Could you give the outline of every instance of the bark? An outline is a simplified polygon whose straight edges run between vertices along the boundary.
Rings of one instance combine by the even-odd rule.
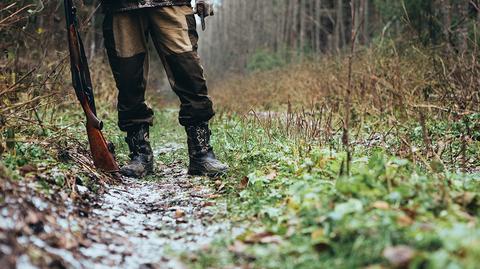
[[[335,32],[335,37],[336,45],[335,50],[340,50],[340,48],[344,47],[345,43],[344,34],[345,36],[343,12],[344,14],[343,5],[343,1],[341,0],[337,0],[336,7],[336,11]]]
[[[457,8],[459,16],[459,17],[464,19],[464,20],[460,25],[457,31],[458,41],[459,39],[458,46],[458,50],[461,55],[465,54],[468,48],[468,26],[465,20],[466,17],[467,19],[469,5],[468,1],[464,3],[465,2],[461,1],[463,3],[457,3]]]
[[[440,10],[442,22],[443,30],[443,34],[444,40],[446,40],[447,47],[447,51],[450,52],[452,51],[451,43],[451,27],[452,23],[451,14],[451,7],[450,0],[440,0],[439,3],[438,9]]]

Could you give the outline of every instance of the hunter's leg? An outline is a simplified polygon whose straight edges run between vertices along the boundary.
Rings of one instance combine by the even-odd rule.
[[[119,126],[122,131],[126,131],[131,127],[142,123],[151,124],[153,121],[153,111],[145,104],[145,93],[148,71],[148,55],[146,45],[146,22],[140,11],[130,11],[110,14],[106,14],[104,25],[104,33],[105,45],[116,84],[119,91],[117,108],[119,116]]]
[[[145,93],[148,71],[147,34],[148,22],[142,11],[130,11],[110,14],[106,14],[104,25],[104,33],[105,45],[118,90],[118,123],[121,130],[127,132],[127,136],[126,141],[129,145],[131,161],[128,165],[124,166],[121,171],[124,175],[139,178],[153,171],[153,156],[148,137],[149,126],[153,124],[153,110],[149,108],[145,102]]]
[[[178,96],[181,102],[179,117],[180,124],[184,126],[187,132],[190,161],[189,173],[197,175],[213,175],[225,172],[228,168],[217,160],[210,145],[210,131],[208,127],[208,122],[214,115],[212,102],[209,96],[203,70],[197,52],[198,35],[196,29],[196,22],[192,8],[188,6],[175,6],[149,10],[149,16],[151,28],[152,38],[165,67],[168,78],[173,90]]]

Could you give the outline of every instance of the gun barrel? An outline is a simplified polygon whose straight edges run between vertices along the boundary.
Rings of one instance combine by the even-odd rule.
[[[202,15],[200,15],[202,30],[205,31],[206,27],[205,17],[202,13]]]
[[[72,0],[64,0],[65,7],[66,25],[68,36],[68,41],[71,65],[72,79],[74,89],[87,119],[87,134],[94,164],[98,169],[107,172],[118,172],[118,165],[113,155],[109,150],[108,144],[101,131],[103,127],[103,123],[96,115],[96,111],[92,83],[87,59],[85,53],[84,46],[79,32],[77,26],[76,10],[73,4]]]

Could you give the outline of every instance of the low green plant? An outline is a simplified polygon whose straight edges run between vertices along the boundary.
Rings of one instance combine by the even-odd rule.
[[[249,264],[253,268],[357,268],[371,266],[393,266],[384,256],[384,251],[392,246],[405,245],[414,253],[407,259],[410,268],[475,268],[479,257],[480,228],[478,224],[480,209],[480,174],[474,172],[468,174],[441,169],[432,169],[392,155],[384,149],[367,149],[357,148],[353,157],[350,175],[341,175],[341,168],[346,156],[341,152],[314,146],[290,139],[277,130],[267,130],[254,122],[233,117],[216,120],[214,145],[220,150],[220,156],[232,165],[232,172],[223,179],[227,184],[224,197],[227,201],[230,219],[244,231],[234,237],[224,235],[206,250],[194,254],[193,268],[223,268],[228,266]]]

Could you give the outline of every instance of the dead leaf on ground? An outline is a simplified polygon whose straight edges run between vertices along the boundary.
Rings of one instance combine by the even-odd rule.
[[[19,168],[20,174],[22,176],[26,176],[27,174],[37,172],[37,168],[36,166],[29,164],[27,164]]]
[[[402,215],[397,217],[397,222],[400,226],[405,227],[411,226],[413,223],[414,222],[413,219],[406,215]]]
[[[260,239],[260,243],[265,244],[280,244],[282,242],[283,238],[277,235],[272,235],[274,236],[270,236],[264,237]]]
[[[259,233],[251,234],[246,237],[243,241],[248,244],[254,244],[258,243],[267,244],[278,244],[282,242],[282,238],[280,236],[276,235],[271,232],[261,232]]]
[[[241,180],[239,186],[240,189],[244,189],[248,186],[249,180],[250,179],[246,176],[244,176]]]
[[[383,253],[383,257],[392,265],[397,268],[407,268],[415,256],[415,250],[408,246],[404,245],[401,245],[397,246],[391,246],[384,249]]]
[[[225,188],[226,184],[224,181],[220,180],[216,180],[214,184],[215,184],[216,190],[218,192],[222,191]]]
[[[417,215],[417,211],[418,205],[416,206],[413,207],[415,208],[411,208],[405,207],[401,208],[402,211],[410,217],[410,218],[415,219],[415,218]]]
[[[377,201],[372,204],[373,208],[379,209],[386,210],[390,209],[390,205],[387,202],[383,201]]]
[[[55,234],[51,234],[46,238],[46,242],[51,246],[58,248],[70,250],[75,248],[79,246],[79,243],[75,237],[74,237],[70,234],[65,234],[59,235]]]
[[[270,180],[274,180],[277,176],[277,172],[275,171],[273,171],[269,173],[266,177],[266,179]]]
[[[220,192],[224,190],[226,185],[226,183],[222,183],[216,190],[218,192]]]
[[[211,201],[205,201],[207,202],[202,202],[201,206],[204,207],[208,207],[216,205],[216,203]]]
[[[175,219],[179,219],[185,217],[185,212],[183,210],[179,209],[178,208],[175,212],[175,216],[174,217]]]
[[[216,194],[209,194],[206,198],[213,199],[218,198],[222,195]]]
[[[41,219],[40,213],[39,213],[29,210],[25,218],[25,222],[28,224],[36,224],[40,222],[40,217]]]

